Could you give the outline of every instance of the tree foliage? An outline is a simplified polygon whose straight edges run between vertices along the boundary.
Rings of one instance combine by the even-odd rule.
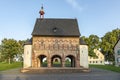
[[[113,49],[117,41],[119,36],[120,36],[120,29],[115,29],[110,32],[108,32],[101,38],[102,42],[101,45],[101,49],[104,54],[106,58],[106,60],[113,61],[114,61],[114,53]]]
[[[88,37],[82,36],[81,38],[88,44],[89,50],[89,56],[94,57],[96,57],[95,53],[93,51],[94,49],[98,49],[105,55],[105,59],[109,61],[114,61],[114,53],[113,49],[118,39],[119,36],[120,38],[120,29],[116,28],[118,29],[115,29],[110,32],[108,32],[101,38],[96,35],[91,35]]]
[[[18,52],[19,54],[19,46],[16,40],[12,39],[6,39],[6,38],[2,40],[1,49],[1,53],[6,60],[7,58],[10,64],[11,59],[15,56],[13,55],[16,55]]]
[[[9,62],[9,64],[10,64],[15,55],[20,54],[23,52],[21,46],[21,44],[15,40],[14,39],[10,39],[4,38],[6,39],[3,39],[0,47],[0,51],[2,58],[5,58],[3,59]]]
[[[81,38],[87,43],[89,48],[88,47],[89,55],[89,56],[93,57],[97,57],[95,53],[94,54],[94,49],[99,49],[100,41],[99,42],[99,37],[96,35],[90,35],[88,38],[84,36],[82,37]]]
[[[19,45],[20,53],[21,54],[25,53],[24,52],[24,47],[23,47],[25,42],[29,39],[25,40],[19,40],[18,43],[20,46]]]

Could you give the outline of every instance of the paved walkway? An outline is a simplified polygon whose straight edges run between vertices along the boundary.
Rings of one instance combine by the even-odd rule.
[[[19,72],[19,69],[10,70],[6,71],[0,72],[0,80],[120,80],[120,73],[118,73],[110,71],[100,69],[92,68],[90,73],[75,73],[69,74],[71,73],[64,74],[66,73],[62,74],[51,74],[53,73],[49,74],[24,74]]]

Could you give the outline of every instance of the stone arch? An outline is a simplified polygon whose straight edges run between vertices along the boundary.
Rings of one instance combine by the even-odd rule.
[[[65,67],[75,67],[76,64],[75,57],[74,55],[67,55],[65,58]]]
[[[62,67],[62,60],[61,56],[56,54],[57,55],[53,55],[51,58],[51,66],[54,67]],[[55,58],[56,59],[60,60],[58,62],[54,62]]]
[[[55,58],[54,57],[53,62],[60,62],[60,59],[59,58]]]
[[[47,56],[43,54],[42,54],[38,56],[38,67],[47,67],[48,66],[47,63]]]

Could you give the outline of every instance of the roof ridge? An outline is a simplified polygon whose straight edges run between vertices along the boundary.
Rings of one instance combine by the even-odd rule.
[[[39,21],[39,19],[41,20],[48,19],[46,20],[51,19],[49,20],[53,19],[51,20],[57,20],[55,19],[60,20],[64,20],[62,19],[67,20],[76,20],[76,18],[47,18],[41,19],[41,18],[37,18]]]

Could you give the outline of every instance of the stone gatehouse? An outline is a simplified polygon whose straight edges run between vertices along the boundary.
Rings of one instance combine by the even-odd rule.
[[[32,34],[32,37],[30,41],[25,43],[24,48],[24,61],[23,68],[42,68],[43,66],[43,62],[46,61],[47,65],[44,67],[50,68],[54,68],[54,61],[59,61],[59,64],[61,68],[67,67],[66,64],[66,62],[67,58],[70,62],[70,66],[68,67],[80,68],[81,66],[85,68],[88,68],[88,49],[87,45],[82,42],[84,41],[81,41],[80,36],[79,28],[78,24],[77,19],[69,19],[51,18],[47,18],[41,17],[43,18],[37,18]],[[42,17],[42,14],[41,15]]]

